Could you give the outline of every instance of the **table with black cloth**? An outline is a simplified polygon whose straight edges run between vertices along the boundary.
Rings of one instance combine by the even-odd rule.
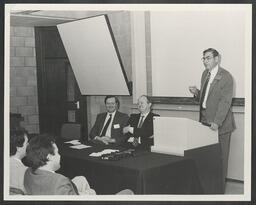
[[[85,176],[91,187],[95,190],[97,194],[114,194],[123,189],[131,189],[136,194],[204,194],[204,183],[201,183],[200,177],[205,175],[197,169],[198,162],[192,157],[183,157],[137,150],[135,156],[115,161],[107,161],[100,158],[88,156],[93,152],[99,152],[106,148],[119,149],[126,149],[123,147],[109,147],[97,145],[89,148],[77,150],[69,147],[70,144],[60,143],[59,141],[58,145],[61,156],[61,168],[58,172],[70,178],[81,175]]]

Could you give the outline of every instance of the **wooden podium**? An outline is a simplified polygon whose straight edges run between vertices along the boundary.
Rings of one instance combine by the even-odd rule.
[[[151,147],[151,151],[154,152],[183,156],[185,151],[188,150],[209,145],[218,143],[218,131],[213,131],[206,126],[201,124],[200,122],[185,118],[163,117],[154,117],[154,146]]]
[[[161,153],[181,156],[192,159],[195,163],[198,172],[198,176],[204,192],[203,194],[224,194],[225,188],[222,182],[222,178],[223,174],[222,169],[221,148],[220,143],[218,143],[218,131],[212,131],[208,126],[203,125],[199,122],[184,118],[162,117],[154,117],[154,146],[151,147],[151,151]]]

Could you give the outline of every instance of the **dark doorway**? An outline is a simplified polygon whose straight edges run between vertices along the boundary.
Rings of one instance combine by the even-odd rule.
[[[36,47],[37,67],[38,93],[39,115],[40,133],[51,133],[57,136],[60,135],[61,126],[65,123],[77,123],[81,124],[82,130],[82,136],[87,136],[88,131],[87,124],[87,111],[86,96],[81,96],[81,94],[74,75],[72,68],[70,64],[60,37],[57,28],[55,27],[36,27],[35,30]]]

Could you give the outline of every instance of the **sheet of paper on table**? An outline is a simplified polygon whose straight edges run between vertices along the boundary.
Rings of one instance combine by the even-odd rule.
[[[78,140],[70,140],[72,141],[63,142],[65,143],[69,143],[75,145],[80,145],[82,143]]]
[[[103,155],[104,154],[109,154],[113,152],[117,152],[120,150],[110,149],[104,149],[103,151],[99,152],[94,152],[89,155],[90,156],[95,157],[99,157]]]
[[[87,145],[81,144],[76,145],[70,146],[70,148],[77,149],[82,149],[92,147]]]

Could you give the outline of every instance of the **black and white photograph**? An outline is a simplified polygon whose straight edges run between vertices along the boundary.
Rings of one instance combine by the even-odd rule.
[[[4,200],[17,201],[45,200],[58,201],[185,201],[251,201],[252,105],[252,4],[5,4],[4,41],[4,168],[3,196]]]

